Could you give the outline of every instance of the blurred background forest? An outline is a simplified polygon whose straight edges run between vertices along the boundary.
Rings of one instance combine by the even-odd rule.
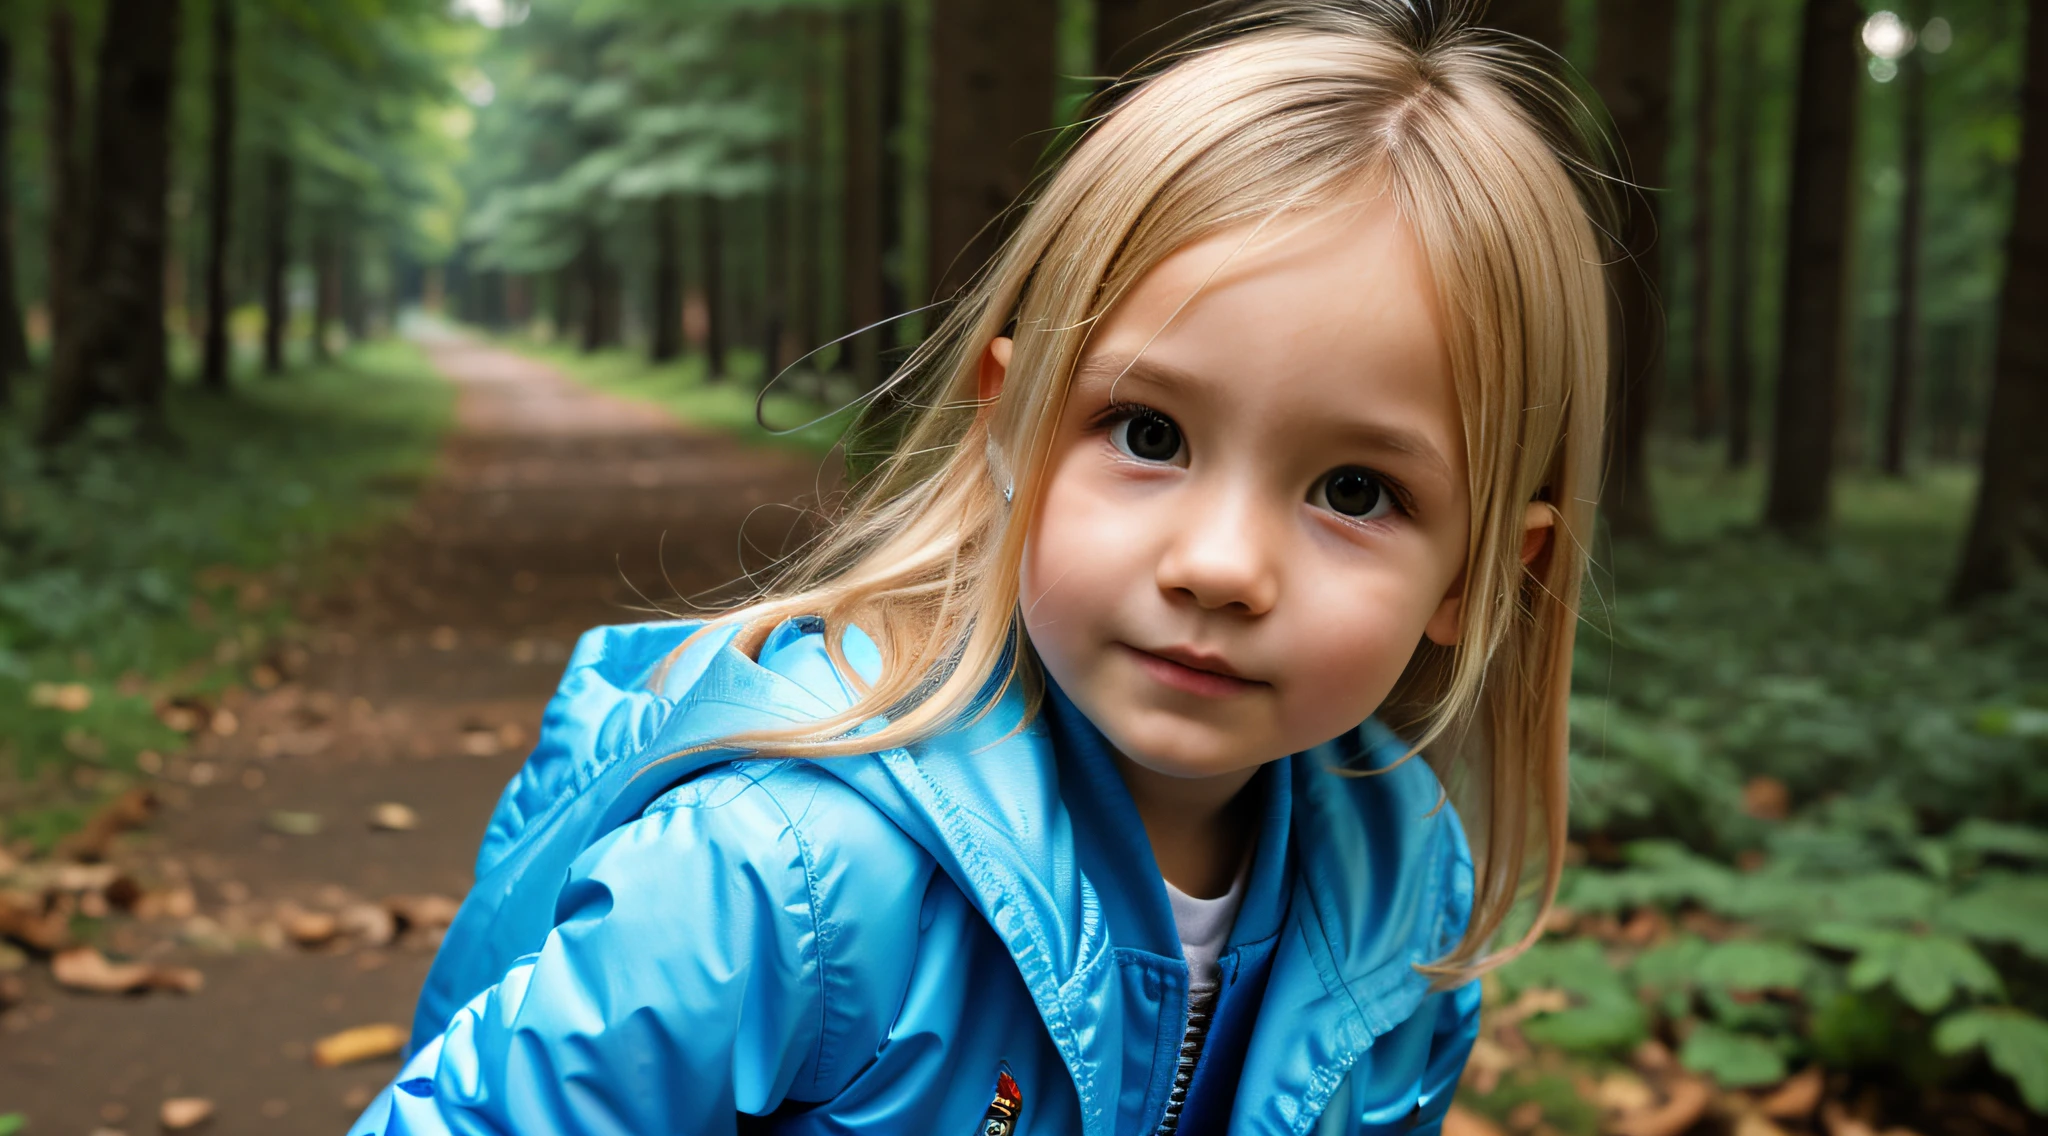
[[[990,250],[1008,209],[1108,80],[1216,12],[1178,0],[12,0],[0,16],[0,936],[0,1025],[35,1029],[45,969],[63,991],[102,989],[44,965],[84,950],[118,968],[120,923],[162,916],[97,873],[137,796],[217,776],[198,748],[236,734],[233,706],[296,681],[311,596],[342,586],[413,504],[452,428],[451,392],[421,341],[459,335],[535,361],[579,384],[784,453],[824,454],[850,419],[831,413],[875,389]],[[2048,7],[2038,0],[1493,0],[1487,22],[1528,38],[1586,94],[1640,192],[1625,194],[1612,277],[1617,343],[1602,545],[1577,665],[1572,865],[1544,940],[1498,976],[1452,1130],[1486,1133],[2048,1132],[2048,302]],[[46,1130],[0,1086],[0,1133]]]

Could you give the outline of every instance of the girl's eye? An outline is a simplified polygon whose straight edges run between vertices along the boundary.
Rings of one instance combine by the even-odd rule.
[[[1154,463],[1169,463],[1179,457],[1184,447],[1181,431],[1173,421],[1160,413],[1147,409],[1139,409],[1115,423],[1110,430],[1110,440],[1119,451],[1137,460]]]
[[[1312,488],[1309,498],[1310,502],[1347,517],[1357,519],[1374,519],[1392,510],[1394,503],[1392,494],[1378,477],[1366,470],[1355,467],[1344,467],[1329,473]]]

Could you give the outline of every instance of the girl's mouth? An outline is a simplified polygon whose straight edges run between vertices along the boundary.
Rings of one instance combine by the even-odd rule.
[[[1269,684],[1228,673],[1221,669],[1229,665],[1218,659],[1201,658],[1170,648],[1164,649],[1171,654],[1148,651],[1125,644],[1119,644],[1150,677],[1162,684],[1183,692],[1209,698],[1221,698],[1241,694]]]

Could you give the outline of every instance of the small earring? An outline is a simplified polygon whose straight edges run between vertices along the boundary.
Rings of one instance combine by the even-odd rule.
[[[1012,502],[1014,490],[1014,481],[1002,452],[992,435],[987,441],[986,456],[991,472],[998,483],[1001,494],[1006,505]]]

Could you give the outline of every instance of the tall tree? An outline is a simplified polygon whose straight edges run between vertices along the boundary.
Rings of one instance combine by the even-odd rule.
[[[1095,5],[1094,54],[1096,73],[1107,76],[1119,76],[1133,69],[1199,25],[1194,14],[1205,5],[1206,0],[1097,0]]]
[[[1565,50],[1567,38],[1567,25],[1563,0],[1494,0],[1486,6],[1484,24],[1529,39],[1561,55]]]
[[[1726,462],[1732,469],[1746,465],[1751,457],[1755,363],[1754,356],[1754,220],[1757,182],[1758,16],[1753,10],[1743,13],[1737,56],[1740,61],[1731,132],[1733,189],[1729,222],[1730,255],[1726,315]]]
[[[48,61],[48,137],[46,141],[46,160],[50,174],[46,272],[52,360],[62,357],[71,335],[77,252],[78,172],[76,138],[77,97],[73,16],[67,5],[53,5],[47,25]]]
[[[84,248],[75,285],[77,330],[53,368],[40,438],[46,445],[67,438],[98,408],[123,405],[139,408],[153,427],[158,427],[167,367],[164,321],[164,276],[170,123],[177,39],[181,24],[178,0],[108,0],[98,58],[92,156],[84,207]]]
[[[661,363],[675,359],[682,351],[682,262],[675,194],[663,194],[653,202],[650,222],[653,229],[655,252],[651,298],[649,354],[652,362]]]
[[[1806,0],[1801,23],[1783,300],[1783,325],[1777,383],[1771,469],[1764,519],[1770,527],[1789,534],[1809,534],[1826,524],[1830,510],[1838,396],[1843,362],[1846,260],[1851,227],[1850,189],[1859,65],[1855,36],[1863,14],[1858,0]]]
[[[2029,205],[2048,200],[2048,19],[2036,4],[2027,12],[2020,152],[2011,225],[2007,238],[1994,379],[1983,446],[1982,474],[1972,521],[1950,595],[1959,604],[2014,587],[2024,566],[2038,572],[2048,568],[2048,448],[2041,441],[2048,428],[2048,327],[2041,318],[2048,309],[2048,212]]]
[[[1884,472],[1895,477],[1904,476],[1919,344],[1919,276],[1923,204],[1925,193],[1925,81],[1924,52],[1910,47],[1899,61],[1899,81],[1902,190],[1896,242],[1897,300],[1892,322],[1891,373],[1886,403],[1884,439],[1881,460]],[[1920,5],[1908,5],[1907,10],[1918,16]]]
[[[1670,137],[1676,0],[1601,0],[1594,80],[1613,120],[1634,188],[1623,195],[1622,249],[1612,274],[1614,351],[1604,507],[1615,535],[1642,538],[1655,536],[1656,516],[1648,478],[1646,447],[1655,398],[1662,379],[1664,335],[1657,285],[1662,276],[1656,211],[1648,192],[1664,186]]]
[[[715,381],[726,375],[726,349],[728,341],[728,313],[727,290],[722,251],[723,231],[720,221],[720,203],[715,195],[705,194],[699,200],[699,225],[703,291],[707,315],[706,358],[706,378]]]
[[[877,324],[883,317],[883,209],[896,205],[882,196],[882,168],[885,158],[881,114],[881,11],[873,4],[850,5],[844,16],[843,152],[841,233],[845,334]],[[880,380],[881,329],[856,334],[847,343],[850,367],[863,390],[872,389]]]
[[[272,377],[283,374],[285,366],[285,341],[289,316],[288,276],[290,259],[290,220],[292,200],[292,166],[290,158],[275,148],[265,155],[263,164],[265,191],[263,290],[263,370]]]
[[[9,400],[12,374],[28,371],[30,363],[14,275],[14,252],[11,195],[12,175],[10,135],[12,79],[12,44],[4,25],[0,25],[0,405]]]
[[[310,331],[312,354],[315,359],[325,361],[331,357],[331,333],[339,311],[339,242],[335,230],[337,221],[329,214],[317,220],[310,253],[314,287],[314,303]]]
[[[208,155],[209,197],[205,260],[205,321],[203,335],[202,383],[210,390],[225,391],[229,384],[231,360],[228,320],[230,305],[227,282],[234,175],[234,141],[236,114],[235,50],[237,0],[212,0],[210,78],[212,119]]]
[[[992,257],[1000,239],[1004,213],[1027,187],[1052,124],[1054,89],[1054,40],[1057,6],[1050,3],[1014,3],[1007,0],[947,0],[932,6],[930,57],[934,61],[930,100],[932,115],[929,209],[929,280],[937,297],[951,297]]]
[[[1696,77],[1692,185],[1693,222],[1691,236],[1692,281],[1691,398],[1693,437],[1701,442],[1710,438],[1718,425],[1720,394],[1713,354],[1715,200],[1713,172],[1717,163],[1718,35],[1722,7],[1718,0],[1696,0],[1695,12],[1698,23],[1694,36]]]

